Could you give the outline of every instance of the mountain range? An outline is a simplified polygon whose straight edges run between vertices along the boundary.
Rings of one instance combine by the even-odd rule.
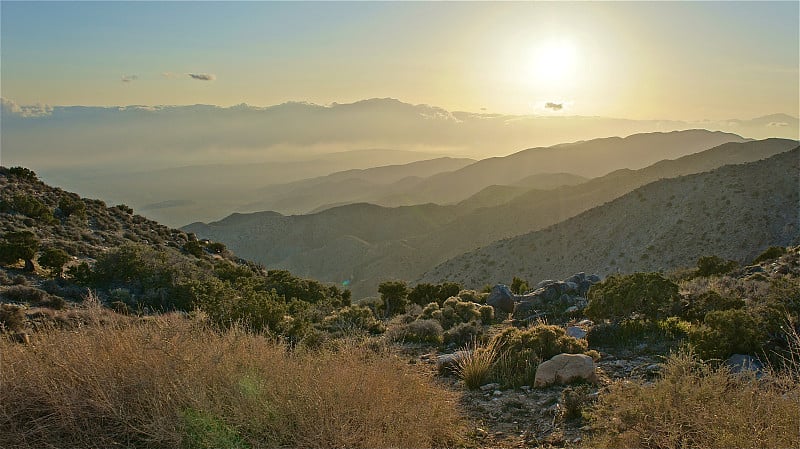
[[[462,173],[479,164],[520,168],[519,172],[506,177],[510,185],[484,186],[492,177],[479,178],[471,189],[479,191],[470,198],[448,205],[427,204],[390,208],[369,204],[354,204],[331,208],[314,214],[287,216],[274,212],[232,215],[220,221],[207,224],[195,223],[184,228],[201,236],[225,242],[241,256],[258,261],[271,268],[285,268],[304,276],[348,284],[356,297],[374,295],[379,282],[389,279],[416,279],[448,259],[496,241],[547,227],[613,200],[640,187],[658,180],[708,171],[727,164],[755,161],[788,151],[797,146],[797,141],[782,139],[749,141],[733,136],[703,131],[689,131],[681,133],[651,134],[613,140],[620,152],[628,151],[629,164],[637,164],[635,148],[652,161],[665,159],[664,153],[647,151],[654,148],[664,148],[670,155],[687,154],[675,160],[665,160],[637,170],[623,169],[586,181],[568,174],[574,185],[520,191],[520,186],[537,177],[523,171],[519,159],[531,155],[546,161],[548,149],[527,150],[508,157],[508,161],[477,162],[461,169],[427,178],[447,177],[468,180]],[[605,147],[602,140],[561,146],[573,154],[592,154],[588,149]],[[570,170],[570,164],[553,164],[548,166]],[[446,274],[436,272],[424,278]],[[627,147],[626,142],[639,142]]]

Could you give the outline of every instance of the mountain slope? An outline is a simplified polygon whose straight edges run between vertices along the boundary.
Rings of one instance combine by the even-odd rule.
[[[559,278],[581,270],[607,275],[615,272],[652,271],[693,265],[700,256],[712,254],[742,262],[749,261],[766,246],[798,244],[800,236],[800,147],[765,160],[739,165],[729,165],[709,172],[650,183],[609,203],[542,230],[500,241],[449,260],[422,276],[421,281],[450,280],[474,287],[519,276],[534,282],[547,278]]]
[[[574,186],[547,191],[531,191],[503,205],[475,210],[471,207],[426,205],[395,208],[389,208],[360,204],[343,206],[304,216],[285,216],[276,213],[236,214],[218,222],[208,224],[196,223],[185,228],[201,236],[224,242],[240,255],[263,263],[270,268],[285,268],[302,275],[333,282],[349,281],[355,298],[375,294],[378,283],[389,278],[414,279],[448,259],[500,239],[522,234],[549,226],[618,197],[636,188],[664,177],[672,177],[708,170],[730,163],[758,160],[789,150],[797,145],[797,141],[771,139],[763,141],[726,144],[710,150],[636,171],[624,170]]]

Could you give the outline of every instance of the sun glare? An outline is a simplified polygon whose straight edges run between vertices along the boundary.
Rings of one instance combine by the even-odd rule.
[[[543,44],[536,48],[531,57],[529,74],[536,83],[540,85],[544,84],[548,87],[563,87],[573,82],[575,77],[575,68],[577,60],[577,55],[576,48],[571,43],[564,41],[551,41]]]

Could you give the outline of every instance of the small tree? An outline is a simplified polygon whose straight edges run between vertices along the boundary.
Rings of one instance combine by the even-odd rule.
[[[738,262],[723,259],[717,256],[702,256],[697,263],[697,275],[706,277],[714,275],[721,275],[730,272],[738,266]]]
[[[404,312],[407,301],[409,290],[405,282],[401,281],[387,281],[380,284],[378,290],[381,295],[384,307],[384,317],[388,318],[396,314]]]
[[[678,286],[658,273],[635,273],[629,275],[611,276],[602,282],[592,286],[588,294],[589,303],[586,309],[587,316],[594,320],[609,319],[613,321],[620,321],[636,317],[654,320],[665,318],[670,315],[679,301]]]
[[[526,292],[529,288],[528,282],[518,277],[514,277],[510,288],[513,293],[518,294],[522,294]]]
[[[6,265],[15,263],[21,259],[25,261],[25,270],[30,272],[34,271],[33,259],[38,251],[40,242],[37,236],[33,233],[29,231],[19,231],[17,232],[10,232],[4,235],[3,240],[0,244],[0,264]]]
[[[40,265],[51,270],[52,273],[58,277],[62,277],[64,265],[70,260],[70,256],[64,250],[56,248],[47,248],[39,257],[38,261]]]

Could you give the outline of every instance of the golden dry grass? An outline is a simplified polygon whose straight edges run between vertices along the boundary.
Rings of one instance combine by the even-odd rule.
[[[772,373],[760,379],[752,375],[732,374],[725,368],[713,368],[696,360],[693,355],[672,356],[664,368],[663,378],[651,384],[619,380],[600,396],[599,401],[592,411],[595,436],[586,443],[586,447],[631,448],[761,448],[800,447],[800,382],[787,373],[780,374]]]
[[[36,334],[35,344],[26,346],[0,338],[0,448],[98,448],[125,447],[148,448],[377,447],[439,447],[457,445],[463,431],[461,415],[456,411],[456,397],[393,356],[353,344],[344,349],[292,352],[266,338],[235,329],[223,333],[212,330],[199,323],[177,317],[167,317],[129,325],[94,327],[73,331],[55,329]]]

